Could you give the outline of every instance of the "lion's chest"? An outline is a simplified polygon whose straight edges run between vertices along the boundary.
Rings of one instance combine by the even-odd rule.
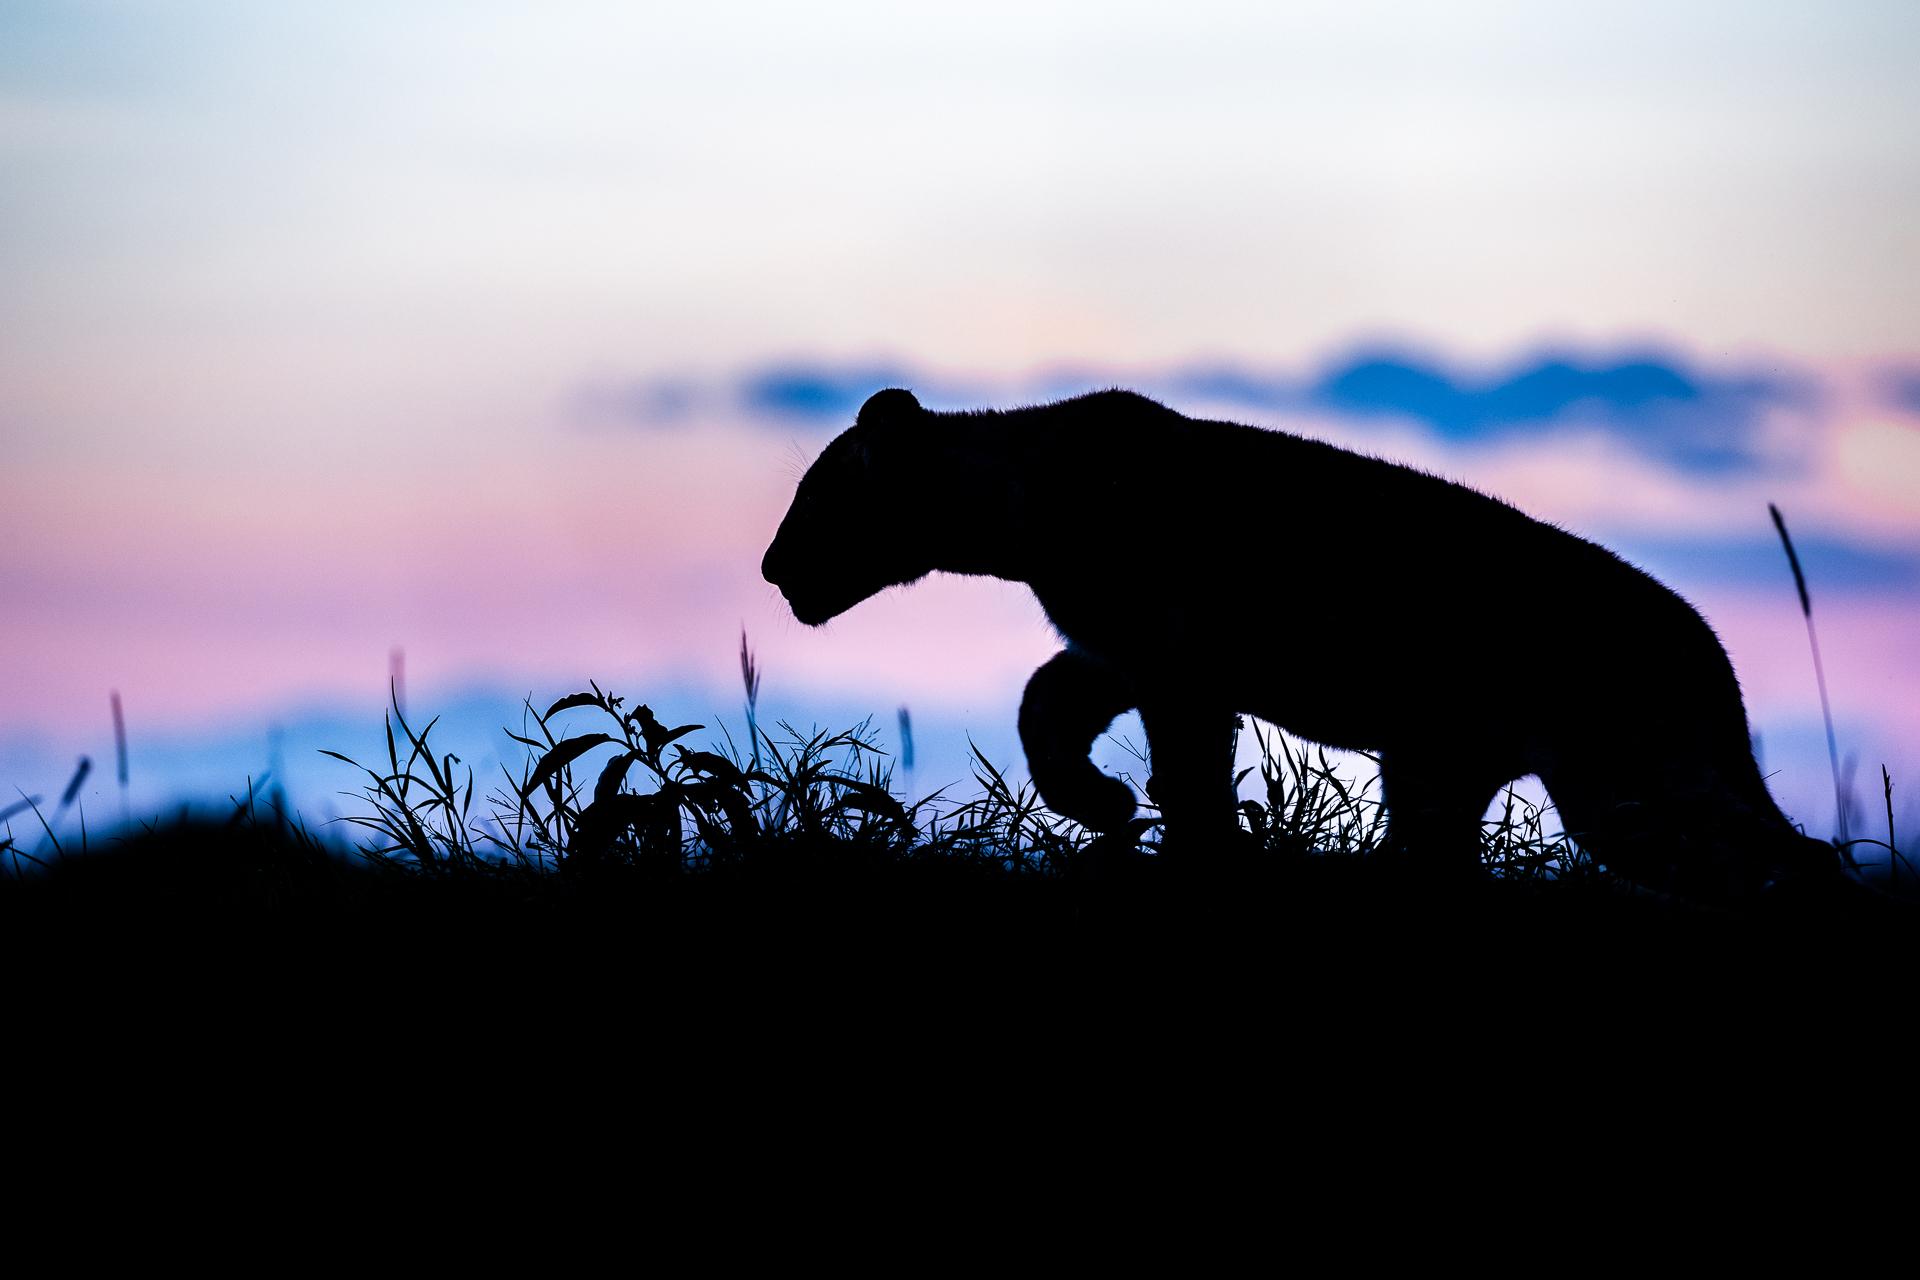
[[[1159,620],[1144,616],[1152,607],[1128,598],[1115,584],[1099,583],[1087,577],[1073,583],[1035,584],[1034,592],[1050,623],[1066,643],[1089,655],[1120,666],[1134,666],[1148,659],[1148,635],[1163,629]]]
[[[1140,582],[1110,581],[1090,575],[1073,582],[1034,586],[1035,594],[1053,627],[1070,647],[1141,677],[1159,677],[1176,667],[1191,673],[1211,664],[1207,656],[1221,657],[1243,640],[1207,602],[1183,594],[1141,589]]]

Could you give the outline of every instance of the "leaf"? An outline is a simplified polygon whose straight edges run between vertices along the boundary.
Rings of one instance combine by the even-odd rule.
[[[523,795],[528,795],[551,778],[561,769],[593,748],[615,741],[608,735],[596,733],[563,740],[557,744],[540,760],[524,790]]]
[[[16,786],[16,793],[20,795],[27,807],[31,809],[56,852],[64,856],[64,852],[58,840],[38,806],[37,798],[28,796]]]
[[[601,706],[601,698],[594,693],[582,692],[561,698],[554,703],[541,718],[543,721],[564,710],[587,706]]]
[[[603,769],[596,783],[594,791],[594,803],[599,804],[618,794],[631,765],[639,758],[636,753],[630,751],[617,754]]]
[[[752,816],[751,803],[745,794],[717,781],[709,781],[686,787],[684,794],[685,800],[693,804],[718,809],[726,815],[731,834],[738,839],[746,839],[759,833]]]
[[[696,772],[707,775],[735,787],[741,786],[746,780],[742,771],[731,761],[717,753],[691,750],[682,747],[678,749],[682,765]]]
[[[62,795],[59,808],[63,811],[73,803],[92,768],[91,758],[83,755],[79,759],[76,769]]]
[[[864,812],[911,829],[912,825],[899,805],[889,797],[885,802],[858,795],[850,794],[843,796],[827,808],[826,816],[831,817],[850,811]]]
[[[649,751],[656,756],[667,745],[687,734],[706,726],[699,724],[682,725],[669,730],[662,726],[648,705],[642,704],[624,718],[638,726]]]
[[[22,793],[22,800],[13,802],[0,809],[0,821],[10,818],[16,814],[37,806],[41,801],[43,797],[35,796],[30,797]]]
[[[588,806],[579,816],[570,853],[592,856],[605,853],[622,831],[654,821],[659,817],[660,799],[659,795],[640,795],[616,794]]]
[[[660,743],[660,747],[667,745],[686,735],[704,728],[705,724],[687,724],[664,731],[664,736]]]
[[[845,792],[832,808],[856,808],[892,819],[906,826],[913,826],[904,808],[894,796],[885,788],[841,775],[827,775],[823,780],[843,787]]]

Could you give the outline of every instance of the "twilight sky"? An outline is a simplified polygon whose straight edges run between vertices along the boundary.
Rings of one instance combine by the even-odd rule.
[[[1010,404],[1111,382],[1155,392],[1181,409],[1297,430],[1434,468],[1617,547],[1699,604],[1732,650],[1781,800],[1821,835],[1832,809],[1804,634],[1764,506],[1779,501],[1803,541],[1845,749],[1920,791],[1920,8],[1896,2],[1129,4],[40,3],[10,0],[0,30],[0,787],[56,791],[78,753],[108,757],[106,691],[125,695],[141,798],[236,789],[272,755],[319,793],[348,782],[307,763],[310,746],[361,747],[376,734],[390,648],[405,646],[413,705],[448,712],[484,759],[503,708],[600,678],[687,719],[737,714],[736,642],[743,624],[761,652],[769,711],[807,719],[914,706],[928,786],[960,776],[965,733],[1009,759],[1019,683],[1054,643],[1019,588],[938,581],[873,602],[820,633],[790,622],[755,567],[798,471],[870,389],[903,380],[936,406]]]

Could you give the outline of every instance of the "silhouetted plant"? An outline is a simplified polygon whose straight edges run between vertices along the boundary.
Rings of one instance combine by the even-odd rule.
[[[377,862],[404,858],[427,869],[484,862],[474,838],[476,833],[470,822],[475,783],[469,766],[463,796],[453,769],[464,762],[450,753],[437,760],[427,741],[437,717],[416,735],[400,708],[397,681],[390,686],[391,706],[385,725],[388,766],[385,772],[363,765],[338,752],[324,749],[321,753],[362,770],[370,781],[361,794],[372,805],[372,812],[342,819],[375,833],[377,838],[361,846],[363,854]],[[396,720],[409,747],[404,765],[397,749],[394,727]]]
[[[460,757],[437,753],[428,740],[436,720],[416,734],[396,703],[388,712],[386,768],[367,768],[336,752],[325,753],[363,770],[369,812],[344,819],[375,834],[362,851],[374,861],[442,873],[485,868],[585,874],[620,866],[673,874],[726,867],[800,848],[853,861],[939,859],[976,864],[1016,875],[1060,873],[1091,852],[1154,855],[1160,820],[1151,802],[1124,830],[1100,835],[1046,809],[1032,783],[1014,780],[974,746],[975,798],[951,802],[944,788],[909,804],[894,795],[891,757],[878,745],[870,719],[848,730],[801,732],[782,720],[777,736],[752,725],[751,749],[744,755],[723,727],[715,749],[697,749],[682,741],[706,725],[665,725],[647,704],[635,705],[592,684],[540,711],[528,702],[522,731],[508,735],[529,751],[518,775],[503,768],[503,786],[483,798],[476,817],[474,775],[459,776]],[[1263,798],[1239,806],[1253,851],[1271,857],[1366,856],[1380,847],[1386,817],[1373,780],[1346,779],[1328,753],[1255,724]],[[1548,835],[1547,810],[1509,791],[1499,817],[1486,825],[1485,860],[1499,876],[1552,878],[1595,870],[1564,837]],[[589,732],[563,735],[576,715],[592,713]],[[749,678],[750,708],[759,682]]]
[[[428,741],[433,724],[416,734],[396,706],[388,713],[386,769],[368,768],[336,752],[325,753],[363,770],[369,781],[361,792],[373,811],[345,819],[376,834],[363,851],[375,860],[404,861],[427,871],[509,864],[540,870],[584,870],[614,864],[681,870],[736,861],[763,845],[791,837],[898,852],[912,843],[918,829],[913,813],[891,794],[885,760],[866,723],[841,733],[802,734],[781,721],[782,738],[760,734],[760,768],[742,759],[729,738],[721,751],[693,749],[680,741],[705,725],[666,726],[644,703],[627,710],[624,699],[593,686],[538,711],[529,702],[523,732],[508,735],[530,751],[519,777],[506,773],[504,788],[485,797],[480,818],[473,817],[475,782],[469,768],[463,787],[456,771],[458,756],[438,756]],[[555,733],[562,715],[596,710],[598,730],[564,738]]]

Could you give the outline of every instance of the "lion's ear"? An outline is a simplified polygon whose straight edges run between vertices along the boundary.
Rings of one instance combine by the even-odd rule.
[[[856,426],[869,431],[886,431],[920,416],[924,411],[912,393],[906,389],[890,388],[875,393],[867,399],[857,415]]]

